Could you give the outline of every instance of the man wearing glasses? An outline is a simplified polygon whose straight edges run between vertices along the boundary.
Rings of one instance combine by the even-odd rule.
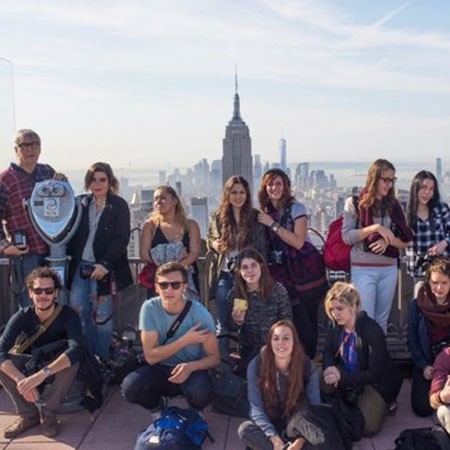
[[[11,163],[10,167],[0,174],[0,255],[11,257],[13,261],[14,275],[13,286],[20,308],[31,304],[24,282],[27,275],[35,268],[43,264],[45,256],[48,252],[47,246],[34,228],[29,218],[28,213],[23,203],[23,199],[30,199],[35,183],[48,179],[65,179],[65,175],[56,173],[52,167],[46,164],[37,163],[41,150],[41,140],[37,133],[29,129],[22,129],[17,132],[15,142],[15,148],[17,163]]]
[[[214,321],[207,309],[198,301],[193,301],[183,321],[181,315],[187,302],[184,297],[187,287],[188,270],[179,262],[169,262],[158,267],[155,277],[156,292],[160,295],[146,301],[141,306],[139,325],[145,358],[148,364],[129,374],[122,383],[122,394],[127,401],[138,404],[153,412],[158,412],[166,406],[166,398],[183,394],[191,408],[200,410],[209,404],[212,388],[212,380],[207,370],[220,365],[220,359]],[[175,321],[178,326],[171,337],[168,332]]]
[[[31,272],[26,281],[32,305],[21,309],[10,318],[0,339],[0,381],[11,398],[15,406],[18,420],[4,430],[4,438],[13,439],[29,429],[41,424],[41,433],[48,437],[54,437],[60,432],[60,424],[56,418],[55,413],[59,408],[60,404],[71,388],[77,374],[82,353],[82,337],[81,324],[78,314],[68,306],[63,306],[56,316],[54,313],[57,306],[55,302],[61,285],[58,276],[50,269],[46,267],[40,267]],[[40,334],[37,338],[25,352],[30,354],[41,346],[62,340],[66,340],[67,344],[64,351],[57,356],[44,367],[35,373],[24,375],[11,359],[9,351],[14,344],[18,335],[24,332],[28,339],[33,337],[41,324],[45,324],[47,330]],[[38,388],[47,382],[51,382],[51,386],[45,399],[41,400]],[[54,314],[54,317],[50,324],[45,322]]]

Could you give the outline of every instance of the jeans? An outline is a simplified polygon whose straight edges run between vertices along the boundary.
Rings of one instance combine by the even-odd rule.
[[[228,334],[229,330],[226,326],[226,322],[229,313],[228,302],[228,294],[233,285],[233,275],[229,272],[221,271],[219,277],[215,294],[215,298],[217,311],[218,320],[220,325],[221,333],[219,334]],[[229,353],[229,338],[222,338],[219,342],[220,352],[223,357],[227,358]]]
[[[97,297],[97,281],[89,278],[85,279],[81,278],[79,268],[75,271],[70,294],[70,306],[78,312],[81,321],[84,340],[86,345],[91,352],[103,358],[108,357],[109,345],[113,330],[113,322],[112,318],[113,308],[112,295],[101,296],[100,300]]]
[[[158,407],[162,396],[173,397],[179,395],[183,395],[186,399],[190,407],[197,409],[202,409],[210,403],[210,399],[212,392],[212,380],[207,370],[194,371],[185,382],[179,384],[171,383],[168,379],[173,367],[165,366],[161,364],[143,366],[127,375],[123,381],[121,387],[122,396],[129,402],[138,404],[143,407],[150,410],[154,410]]]
[[[48,394],[46,403],[42,405],[45,410],[53,413],[57,412],[61,402],[70,391],[78,373],[79,364],[78,362],[73,365],[55,374]],[[13,402],[15,407],[16,413],[25,417],[31,418],[39,414],[36,404],[26,401],[22,395],[18,392],[16,382],[7,375],[0,371],[0,381]]]
[[[31,271],[43,265],[45,261],[45,256],[36,254],[26,254],[12,258],[13,268],[13,291],[17,301],[18,306],[21,308],[32,305],[32,302],[28,294],[28,291],[26,285],[26,279]]]
[[[397,282],[397,265],[376,267],[365,267],[351,266],[351,281],[360,293],[361,301],[361,309],[366,311],[368,315],[377,321],[386,334],[388,320],[390,313]]]
[[[253,421],[248,420],[242,423],[241,423],[238,429],[238,434],[239,438],[243,441],[247,448],[258,450],[273,450],[274,446],[270,440],[265,434]]]

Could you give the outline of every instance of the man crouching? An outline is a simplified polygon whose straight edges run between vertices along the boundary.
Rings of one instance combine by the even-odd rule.
[[[187,304],[183,294],[187,288],[187,270],[178,262],[169,262],[158,267],[155,277],[156,292],[160,295],[144,302],[141,309],[139,324],[145,358],[148,364],[129,374],[122,383],[122,394],[127,401],[138,404],[154,412],[158,411],[164,407],[164,396],[171,397],[183,394],[191,408],[202,409],[210,402],[212,383],[208,370],[219,365],[220,361],[214,321],[207,309],[199,301],[193,301],[184,319],[180,323],[180,315]],[[178,326],[171,337],[168,333],[174,321],[178,321]]]
[[[37,338],[25,352],[30,354],[39,347],[61,340],[67,340],[67,349],[44,367],[30,376],[25,376],[13,362],[10,358],[9,351],[21,333],[25,333],[28,338],[32,337],[43,323],[52,316],[58,305],[56,299],[61,286],[58,276],[50,268],[42,267],[32,271],[26,280],[28,292],[33,304],[18,311],[10,319],[0,340],[0,381],[11,398],[19,416],[18,420],[4,430],[4,438],[12,439],[40,423],[42,424],[42,434],[48,437],[54,437],[60,432],[60,425],[55,415],[63,398],[70,390],[77,374],[80,359],[82,355],[82,338],[81,325],[78,314],[67,306],[63,306],[46,330]],[[50,376],[52,379],[47,398],[42,402],[38,389]]]

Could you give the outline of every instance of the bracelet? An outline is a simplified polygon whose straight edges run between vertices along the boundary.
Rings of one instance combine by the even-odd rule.
[[[280,228],[281,227],[279,223],[280,222],[275,221],[270,225],[270,229],[276,233]]]

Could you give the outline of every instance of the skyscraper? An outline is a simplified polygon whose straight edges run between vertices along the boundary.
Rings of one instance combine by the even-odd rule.
[[[439,182],[442,182],[442,162],[441,158],[436,158],[436,177]]]
[[[286,172],[287,166],[287,159],[286,140],[283,138],[281,138],[279,143],[280,157],[280,168],[284,171]]]
[[[237,73],[235,76],[235,84],[234,107],[233,116],[226,128],[226,134],[223,140],[223,156],[222,160],[223,172],[223,184],[230,177],[234,175],[241,175],[248,181],[250,186],[253,186],[253,178],[251,144],[251,140],[248,127],[241,117],[240,112],[240,101],[238,92]]]
[[[199,224],[201,237],[205,239],[208,229],[209,222],[208,209],[208,202],[206,197],[192,197],[191,200],[191,214],[194,220]]]

